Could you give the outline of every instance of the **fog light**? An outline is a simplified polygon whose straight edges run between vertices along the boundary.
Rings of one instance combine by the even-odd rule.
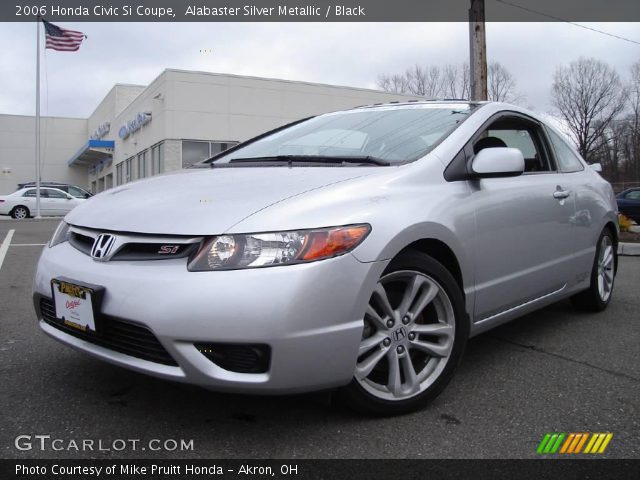
[[[226,370],[238,373],[264,373],[268,371],[270,363],[270,346],[261,344],[236,344],[214,343],[196,343],[194,345],[199,352],[211,361],[220,367]]]

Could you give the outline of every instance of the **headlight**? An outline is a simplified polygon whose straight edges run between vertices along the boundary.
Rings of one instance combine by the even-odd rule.
[[[63,221],[58,225],[49,243],[50,248],[55,246],[68,240],[69,232],[69,224]]]
[[[226,270],[304,263],[338,256],[348,252],[361,243],[371,230],[368,224],[318,229],[236,235],[224,235],[206,238],[197,252],[188,265],[188,271]]]

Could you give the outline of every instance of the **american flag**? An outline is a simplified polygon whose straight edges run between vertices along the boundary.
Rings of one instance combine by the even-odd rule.
[[[46,35],[46,47],[44,48],[60,51],[77,51],[79,48],[81,43],[87,37],[83,32],[64,29],[44,20],[43,19]]]

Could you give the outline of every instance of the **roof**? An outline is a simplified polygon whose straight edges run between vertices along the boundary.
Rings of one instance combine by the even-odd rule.
[[[465,99],[427,99],[423,100],[408,100],[403,102],[399,101],[395,101],[365,105],[354,107],[354,109],[366,108],[383,107],[418,105],[432,105],[441,104],[445,105],[454,104],[458,105],[463,104],[474,106],[477,106],[494,102],[486,101],[472,101]]]

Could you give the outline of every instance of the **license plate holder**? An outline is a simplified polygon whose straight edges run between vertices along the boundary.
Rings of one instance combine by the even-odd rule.
[[[81,283],[64,277],[51,279],[52,295],[57,321],[68,327],[88,335],[95,335],[100,333],[100,305],[104,288],[99,286]]]

